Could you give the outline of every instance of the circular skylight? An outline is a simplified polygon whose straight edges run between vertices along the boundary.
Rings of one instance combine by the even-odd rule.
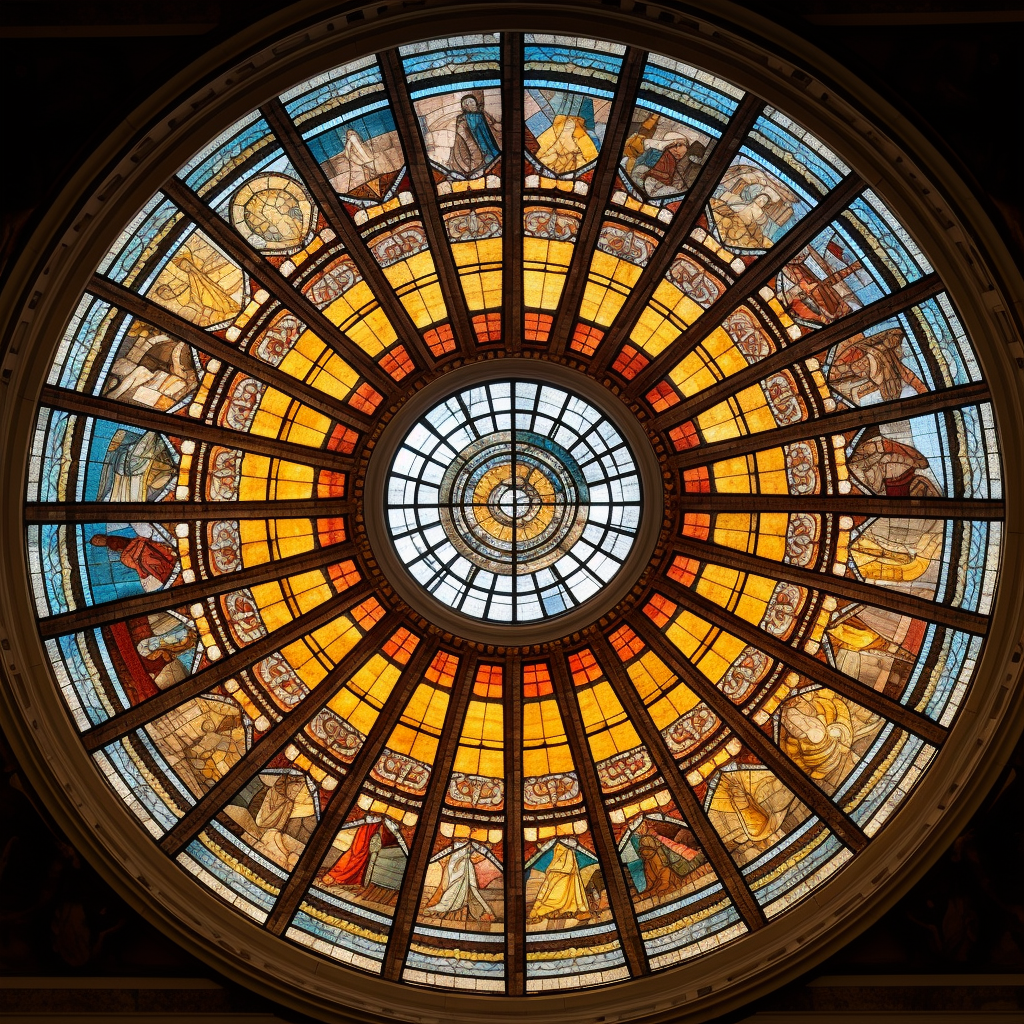
[[[501,623],[520,623],[557,616],[590,599],[618,573],[633,547],[642,509],[640,476],[628,444],[605,416],[586,400],[563,389],[533,381],[501,380],[460,390],[422,415],[399,446],[387,477],[386,501],[390,534],[400,558],[413,577],[435,598],[465,615]]]

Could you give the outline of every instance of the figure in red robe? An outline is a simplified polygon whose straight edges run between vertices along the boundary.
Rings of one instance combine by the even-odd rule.
[[[143,584],[149,577],[155,580],[165,586],[176,565],[177,557],[173,549],[168,545],[142,537],[129,538],[118,535],[94,534],[91,539],[91,544],[98,547],[105,547],[110,551],[127,567],[137,572]]]
[[[391,831],[380,820],[364,823],[357,828],[351,845],[322,877],[322,884],[364,887],[369,884],[379,850],[399,845]]]

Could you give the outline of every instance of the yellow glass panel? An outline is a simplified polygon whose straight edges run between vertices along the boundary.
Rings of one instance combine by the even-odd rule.
[[[719,326],[693,352],[689,354],[670,372],[669,377],[683,395],[689,397],[707,388],[712,384],[745,368],[748,364],[746,359],[736,346],[729,334]]]
[[[606,327],[612,323],[642,272],[642,268],[597,249],[594,254],[580,309],[580,317],[587,321]]]
[[[633,684],[644,703],[648,704],[656,697],[668,689],[677,678],[673,672],[653,653],[647,652],[627,667],[627,672]]]
[[[479,241],[455,243],[450,246],[460,275],[460,282],[464,291],[468,308],[472,311],[499,308],[502,302],[502,244],[500,238]]]
[[[700,703],[699,699],[685,683],[679,683],[664,696],[652,704],[649,709],[653,721],[659,730],[664,729],[682,715],[687,713]]]
[[[789,494],[789,484],[785,469],[785,452],[781,447],[760,452],[750,456],[742,456],[717,462],[710,469],[718,491],[734,493],[772,493]]]
[[[327,674],[360,640],[362,632],[347,616],[342,615],[307,636],[284,647],[281,653],[304,682],[312,688],[318,684]]]
[[[301,614],[318,607],[333,595],[333,590],[322,571],[314,570],[309,572],[290,577],[283,580],[254,586],[250,590],[267,630],[272,632]]]
[[[420,683],[406,706],[399,723],[394,729],[386,745],[390,749],[407,755],[427,764],[432,764],[436,754],[438,740],[449,702],[449,691],[426,683]]]
[[[574,771],[574,767],[557,701],[553,699],[525,702],[523,708],[523,773],[526,777]]]
[[[371,657],[345,684],[341,691],[327,705],[365,736],[369,733],[377,719],[380,709],[388,699],[401,673],[401,668],[378,653]]]
[[[640,316],[630,336],[631,341],[650,355],[657,355],[676,339],[688,325],[692,324],[703,311],[701,307],[669,281],[662,279],[655,291],[651,300]]]
[[[572,257],[574,243],[527,237],[523,240],[524,250],[524,303],[529,308],[547,310],[557,309],[565,279]]]
[[[301,334],[296,343],[279,364],[281,370],[299,380],[305,381],[322,391],[340,400],[347,396],[357,383],[359,375],[312,332],[307,330]]]
[[[786,538],[790,516],[785,513],[763,513],[756,515],[741,513],[718,514],[712,538],[715,543],[777,561],[782,561],[786,554]]]
[[[400,263],[384,268],[384,273],[418,328],[424,328],[445,318],[447,312],[430,252],[421,252]]]
[[[504,778],[503,736],[503,710],[501,702],[474,700],[469,703],[454,764],[454,770],[467,774]]]
[[[329,418],[273,388],[266,388],[249,430],[255,435],[288,440],[295,443],[313,447],[321,446],[327,433],[331,428],[331,422]]]
[[[323,310],[326,317],[338,326],[352,341],[373,358],[397,340],[396,332],[365,281],[360,281]]]

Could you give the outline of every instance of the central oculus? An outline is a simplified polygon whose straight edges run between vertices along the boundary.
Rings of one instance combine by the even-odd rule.
[[[417,420],[400,443],[388,471],[385,494],[390,537],[405,568],[428,593],[452,609],[478,619],[506,623],[525,623],[559,616],[593,597],[617,575],[635,543],[642,508],[642,489],[634,454],[618,430],[596,406],[565,388],[534,381],[505,379],[463,388],[433,406]]]

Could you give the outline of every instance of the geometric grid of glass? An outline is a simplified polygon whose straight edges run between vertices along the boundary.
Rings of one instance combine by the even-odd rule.
[[[560,387],[520,380],[502,380],[463,389],[432,408],[408,432],[393,459],[385,487],[390,534],[402,562],[426,591],[448,606],[473,617],[503,623],[526,622],[556,616],[588,600],[615,577],[632,548],[641,515],[641,483],[631,451],[614,426],[592,404]]]
[[[817,892],[886,830],[942,749],[976,675],[997,590],[1004,510],[995,412],[975,352],[941,279],[885,201],[826,145],[773,106],[706,71],[657,54],[585,37],[511,33],[428,40],[331,68],[239,119],[171,176],[109,247],[60,340],[37,410],[26,491],[26,547],[40,635],[66,708],[113,799],[191,879],[269,934],[369,975],[436,988],[521,995],[608,984],[662,970],[733,943]],[[627,609],[542,648],[485,649],[429,630],[379,578],[362,526],[362,454],[394,407],[452,368],[502,354],[568,364],[619,394],[655,443],[672,506],[643,511],[666,521],[659,554]],[[572,493],[547,509],[572,524],[551,550],[501,549],[480,522],[476,488],[491,465],[467,430],[451,479],[409,501],[453,522],[445,538],[469,565],[506,560],[503,581],[529,580],[522,616],[545,571],[517,572],[561,549],[578,522],[632,529],[635,490],[609,496],[547,445],[562,435],[517,424],[495,465],[534,461]],[[531,498],[495,486],[495,505],[515,525]]]

